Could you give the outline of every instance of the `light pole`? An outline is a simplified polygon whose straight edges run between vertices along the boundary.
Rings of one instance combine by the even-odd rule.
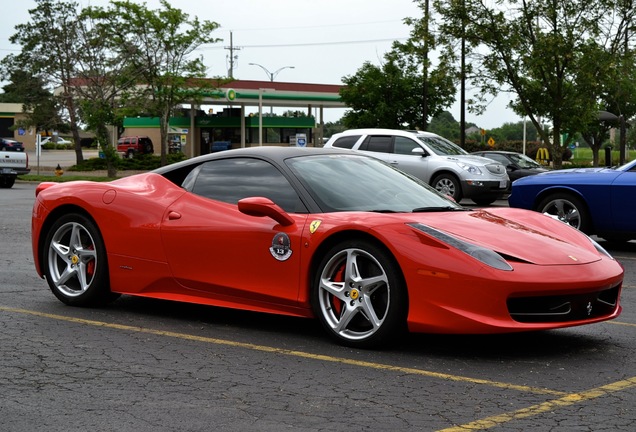
[[[263,66],[259,64],[253,63],[249,63],[249,65],[254,65],[259,67],[265,71],[265,72],[268,76],[271,82],[273,82],[276,76],[283,70],[289,68],[289,69],[293,69],[296,67],[292,66],[284,66],[280,68],[273,72],[271,72],[266,68]]]
[[[271,72],[266,68],[263,66],[259,64],[253,63],[248,63],[248,65],[252,65],[260,67],[266,73],[269,78],[271,82],[273,82],[275,78],[282,70],[287,69],[293,69],[296,67],[292,66],[284,66],[278,69],[273,72]],[[270,114],[273,114],[273,106],[271,106],[270,109]]]

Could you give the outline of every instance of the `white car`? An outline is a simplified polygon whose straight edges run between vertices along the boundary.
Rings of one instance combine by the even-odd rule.
[[[429,184],[440,192],[452,196],[457,203],[463,198],[470,199],[479,205],[487,205],[502,197],[509,185],[510,180],[503,164],[490,159],[469,154],[459,146],[440,136],[430,132],[383,129],[352,129],[332,136],[324,147],[344,148],[362,152],[382,160],[405,172],[414,176]]]
[[[67,140],[61,137],[57,137],[57,141],[53,141],[53,137],[45,137],[41,139],[40,144],[42,145],[55,142],[57,144],[62,144],[66,145],[68,144],[72,144],[72,141]]]

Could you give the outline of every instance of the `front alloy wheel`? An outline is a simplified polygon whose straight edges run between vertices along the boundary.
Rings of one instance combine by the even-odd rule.
[[[575,228],[585,233],[590,233],[591,227],[591,219],[584,203],[577,197],[568,193],[555,193],[542,200],[537,207],[537,211],[553,216]]]
[[[69,214],[58,219],[51,228],[46,238],[43,263],[46,278],[50,288],[57,298],[66,304],[79,306],[100,305],[113,301],[117,296],[110,292],[105,248],[99,231],[91,220],[80,214]]]
[[[395,340],[405,327],[407,303],[406,293],[399,268],[389,254],[371,243],[360,241],[348,241],[331,249],[325,256],[320,265],[313,287],[312,299],[315,312],[323,325],[336,340],[345,345],[356,347],[379,347],[386,344],[390,339]]]
[[[434,178],[432,182],[432,186],[439,192],[444,195],[447,195],[451,197],[457,202],[459,203],[463,197],[462,196],[461,186],[456,178],[449,174],[440,174]]]

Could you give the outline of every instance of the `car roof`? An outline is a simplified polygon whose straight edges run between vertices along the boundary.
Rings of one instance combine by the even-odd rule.
[[[362,135],[377,134],[392,135],[405,136],[412,137],[413,135],[433,137],[437,137],[440,136],[434,133],[425,131],[409,130],[392,129],[380,128],[362,128],[358,129],[350,129],[340,133],[337,135],[354,135],[358,134]]]
[[[248,147],[221,151],[199,156],[154,170],[155,173],[162,174],[185,166],[204,163],[210,160],[239,156],[246,157],[256,157],[268,159],[276,163],[281,164],[286,158],[310,155],[331,154],[339,154],[361,156],[358,154],[354,153],[349,150],[336,148],[302,147],[280,146],[258,146],[256,147]]]

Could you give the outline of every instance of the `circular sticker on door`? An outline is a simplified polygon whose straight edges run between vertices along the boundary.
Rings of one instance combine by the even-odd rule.
[[[292,251],[290,245],[290,240],[287,234],[283,233],[277,233],[274,237],[272,242],[272,246],[269,248],[270,252],[274,258],[280,261],[284,261],[288,259],[292,255]]]

